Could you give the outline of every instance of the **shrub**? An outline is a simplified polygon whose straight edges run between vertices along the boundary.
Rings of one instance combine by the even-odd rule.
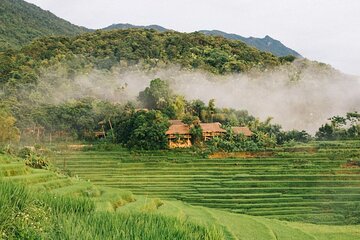
[[[50,164],[49,160],[46,157],[36,153],[35,151],[28,147],[24,147],[18,152],[18,156],[24,159],[25,160],[25,164],[30,167],[40,169],[44,168],[48,168]]]
[[[25,160],[25,164],[30,167],[40,169],[44,168],[48,168],[49,166],[49,161],[46,157],[31,153]]]

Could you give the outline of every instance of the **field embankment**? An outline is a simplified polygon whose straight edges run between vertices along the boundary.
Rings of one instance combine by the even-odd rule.
[[[291,148],[277,150],[273,156],[218,158],[209,159],[200,157],[189,152],[139,152],[131,153],[126,150],[68,152],[57,156],[56,160],[60,167],[65,160],[67,170],[84,179],[88,179],[101,186],[112,187],[131,191],[135,194],[166,199],[177,199],[194,205],[203,206],[244,214],[293,221],[300,221],[335,225],[356,223],[352,216],[354,211],[360,203],[360,167],[346,167],[348,162],[359,161],[360,151],[360,141],[355,141],[341,142],[317,143],[296,151]]]

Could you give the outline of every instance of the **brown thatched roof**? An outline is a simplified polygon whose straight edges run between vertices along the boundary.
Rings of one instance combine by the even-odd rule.
[[[214,122],[216,123],[200,123],[200,125],[202,129],[203,132],[226,132],[226,130],[221,128],[221,124],[218,122]]]
[[[242,135],[249,137],[250,135],[251,137],[253,133],[251,131],[248,127],[232,127],[232,129],[235,135],[236,134],[244,134]]]
[[[166,132],[167,135],[176,134],[184,135],[186,134],[190,134],[190,129],[188,125],[182,123],[180,124],[172,124]]]
[[[173,125],[183,125],[184,123],[180,120],[169,120],[170,124]]]

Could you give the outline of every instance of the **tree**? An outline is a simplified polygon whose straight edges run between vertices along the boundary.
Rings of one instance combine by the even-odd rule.
[[[168,104],[168,102],[172,95],[172,91],[171,91],[167,82],[158,78],[156,79],[155,79],[150,82],[150,86],[145,89],[145,90],[140,92],[138,96],[138,99],[146,108],[160,110],[165,108]]]
[[[16,126],[15,127],[16,119],[3,109],[0,109],[0,144],[19,141],[20,137],[20,133]]]
[[[208,120],[209,122],[213,122],[213,116],[216,111],[215,104],[215,99],[210,99],[208,104],[207,113]]]
[[[185,113],[186,101],[184,97],[182,96],[176,96],[172,104],[172,106],[175,112],[175,118],[178,119],[182,119]]]
[[[197,100],[193,100],[189,105],[189,109],[188,112],[189,112],[193,115],[198,117],[199,119],[203,121],[205,119],[202,119],[202,113],[205,108],[205,103],[202,101],[198,99]]]
[[[127,115],[122,115],[115,119],[114,130],[116,133],[116,139],[118,143],[121,143],[130,148],[149,150],[163,149],[167,148],[167,138],[165,133],[168,129],[169,125],[168,118],[159,111],[155,110],[147,111],[143,111],[133,112]]]
[[[334,116],[328,119],[331,122],[325,124],[321,126],[316,134],[316,137],[321,140],[325,140],[348,139],[355,139],[359,138],[360,134],[360,114],[356,112],[347,112],[346,117],[338,116]]]
[[[145,90],[140,92],[138,96],[138,100],[142,103],[144,107],[150,109],[159,110],[170,118],[177,118],[177,111],[182,111],[182,107],[180,102],[181,98],[177,103],[175,103],[176,97],[172,92],[167,82],[158,78],[151,81],[149,86]]]
[[[200,125],[200,121],[197,119],[193,121],[193,124],[191,128],[190,129],[190,133],[192,137],[191,140],[193,144],[197,144],[201,142],[203,134],[202,129]]]
[[[333,116],[333,117],[328,120],[330,120],[332,125],[335,129],[339,129],[344,126],[346,125],[346,121],[347,119],[343,117],[339,116]]]

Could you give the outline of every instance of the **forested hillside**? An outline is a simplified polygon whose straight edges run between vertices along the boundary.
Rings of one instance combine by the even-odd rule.
[[[234,40],[238,40],[243,42],[250,46],[254,47],[261,51],[269,52],[277,56],[281,57],[289,55],[292,55],[296,57],[303,57],[299,53],[292,49],[287,47],[278,40],[272,38],[268,35],[262,38],[251,37],[247,38],[240,35],[227,33],[217,30],[201,30],[197,32],[199,32],[207,35],[216,36],[220,36],[229,39]],[[161,32],[168,31],[172,31],[171,29],[167,29],[161,26],[157,25],[151,25],[143,26],[128,24],[124,24],[120,23],[118,24],[114,24],[102,29],[104,30],[127,29],[134,28],[149,29],[153,29]]]
[[[292,49],[287,47],[278,40],[274,39],[269,36],[268,35],[263,38],[249,37],[247,38],[236,34],[232,34],[224,32],[217,30],[201,30],[200,32],[205,34],[208,35],[217,36],[221,36],[228,39],[237,40],[241,41],[262,51],[269,52],[277,56],[283,56],[292,55],[296,57],[302,57],[299,53]]]
[[[78,68],[87,68],[108,69],[120,63],[133,64],[143,63],[149,67],[164,66],[169,63],[176,64],[188,69],[198,68],[218,74],[238,72],[244,72],[254,68],[263,70],[278,66],[287,61],[294,60],[290,58],[279,58],[269,53],[261,52],[239,41],[229,40],[219,37],[208,36],[198,33],[191,33],[167,32],[161,33],[154,30],[134,29],[129,30],[99,31],[84,34],[73,37],[56,36],[46,37],[36,40],[18,52],[10,50],[0,53],[1,70],[0,75],[1,82],[6,82],[13,77],[18,81],[25,77],[29,77],[29,73],[33,73],[34,68],[48,66],[60,62],[68,62],[72,72]]]
[[[73,35],[87,31],[88,29],[74,25],[56,16],[50,12],[42,9],[34,5],[21,0],[0,0],[0,50],[5,48],[14,47],[16,48],[29,43],[34,39],[38,37],[53,35]]]

